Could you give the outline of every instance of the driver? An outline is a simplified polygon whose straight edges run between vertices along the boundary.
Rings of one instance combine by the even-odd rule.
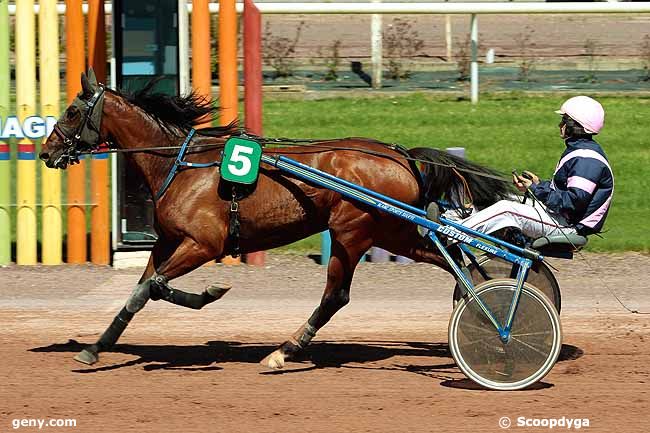
[[[524,171],[524,176],[513,174],[513,182],[519,191],[524,192],[529,190],[536,198],[525,203],[503,200],[470,216],[462,221],[463,225],[481,232],[490,233],[509,227],[519,228],[524,235],[533,239],[545,236],[577,233],[581,235],[587,235],[600,232],[606,219],[613,195],[614,183],[613,173],[607,158],[601,146],[593,140],[593,136],[599,133],[603,126],[605,113],[600,103],[588,96],[576,96],[567,100],[556,113],[563,115],[559,124],[561,138],[565,141],[566,147],[557,165],[552,180],[541,182],[538,176],[530,172]]]

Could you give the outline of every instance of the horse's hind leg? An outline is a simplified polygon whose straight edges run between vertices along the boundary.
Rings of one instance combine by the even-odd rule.
[[[212,259],[212,248],[199,246],[194,240],[187,239],[177,246],[170,247],[160,238],[155,245],[146,268],[138,284],[128,299],[125,305],[115,317],[109,326],[100,337],[96,343],[85,348],[74,359],[85,364],[93,364],[98,361],[98,352],[110,349],[117,341],[135,314],[143,308],[149,299],[162,299],[172,303],[194,309],[198,309],[221,298],[231,287],[223,285],[214,285],[209,287],[201,294],[187,293],[170,287],[167,281],[187,273]]]
[[[366,232],[365,227],[354,230],[331,230],[332,238],[332,247],[331,256],[328,266],[326,287],[320,303],[311,316],[291,337],[272,353],[262,360],[261,364],[273,369],[278,369],[283,367],[286,359],[290,358],[308,345],[319,329],[323,327],[333,316],[337,312],[349,302],[349,293],[354,271],[363,254],[372,246],[372,240]]]

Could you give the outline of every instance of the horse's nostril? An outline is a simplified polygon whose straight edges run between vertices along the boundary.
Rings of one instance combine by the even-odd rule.
[[[39,158],[44,161],[49,159],[49,153],[45,152],[41,152],[39,155]]]

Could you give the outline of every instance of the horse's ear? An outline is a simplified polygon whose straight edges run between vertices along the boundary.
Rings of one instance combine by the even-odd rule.
[[[93,89],[93,90],[98,86],[98,82],[93,68],[91,66],[88,71],[88,79]]]
[[[93,88],[89,79],[86,75],[86,74],[82,72],[81,77],[82,90],[83,94],[87,95],[93,93]]]

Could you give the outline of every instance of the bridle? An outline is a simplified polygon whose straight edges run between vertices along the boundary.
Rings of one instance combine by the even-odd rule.
[[[62,163],[71,165],[79,162],[79,157],[80,153],[90,150],[95,150],[99,148],[102,143],[107,141],[101,137],[101,132],[100,132],[105,91],[104,86],[99,84],[96,91],[87,102],[78,95],[71,105],[80,106],[82,103],[84,108],[79,110],[82,116],[82,120],[76,129],[69,128],[60,126],[60,121],[55,124],[53,131],[57,136],[63,140],[64,147],[64,151],[53,163],[55,167]]]

